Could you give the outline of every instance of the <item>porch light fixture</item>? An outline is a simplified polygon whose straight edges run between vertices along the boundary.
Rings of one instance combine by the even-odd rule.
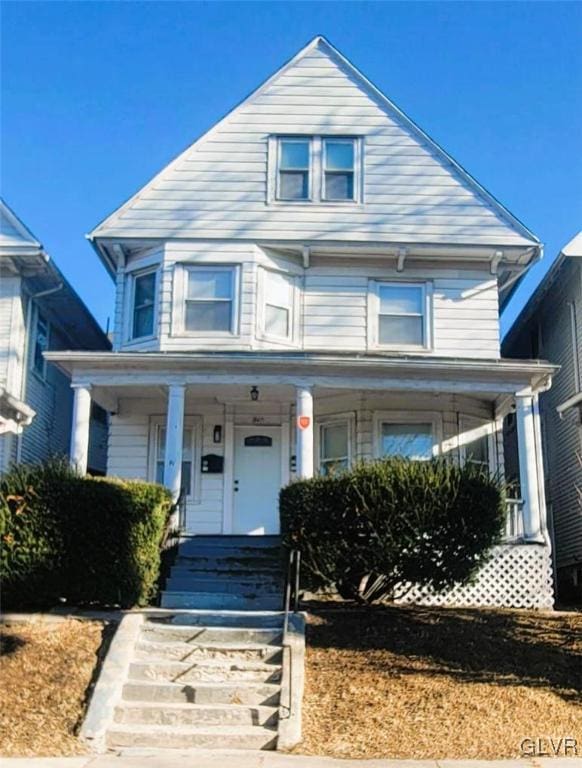
[[[215,425],[213,431],[213,442],[217,444],[221,443],[222,439],[222,425]]]
[[[258,401],[259,397],[259,390],[257,386],[256,385],[251,388],[250,393],[251,400],[254,402]]]

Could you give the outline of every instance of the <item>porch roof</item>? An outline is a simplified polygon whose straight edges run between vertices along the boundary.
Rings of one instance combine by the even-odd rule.
[[[529,361],[502,359],[443,358],[417,355],[401,356],[370,354],[307,352],[207,352],[165,353],[52,351],[45,353],[46,359],[56,364],[71,377],[74,384],[113,387],[182,384],[263,384],[304,385],[336,389],[404,390],[478,393],[502,395],[529,388],[538,391],[549,388],[552,375],[560,368],[545,361]]]

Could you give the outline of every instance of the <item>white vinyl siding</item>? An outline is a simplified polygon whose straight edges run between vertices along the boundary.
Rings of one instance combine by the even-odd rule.
[[[261,93],[239,107],[165,169],[152,182],[98,230],[104,236],[263,240],[301,240],[332,239],[337,241],[483,244],[490,245],[530,244],[523,236],[504,221],[430,144],[403,124],[397,112],[380,103],[376,95],[321,43],[271,81]],[[307,136],[350,137],[356,129],[363,145],[362,205],[338,206],[323,202],[299,205],[294,201],[265,206],[269,165],[269,137],[301,133]]]

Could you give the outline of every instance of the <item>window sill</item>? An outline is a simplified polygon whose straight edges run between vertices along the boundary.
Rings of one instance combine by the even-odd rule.
[[[432,354],[435,350],[431,347],[409,345],[411,346],[382,345],[376,344],[370,344],[368,348],[370,351],[387,352],[398,354],[421,354],[428,355]]]
[[[150,335],[152,336],[147,336],[136,338],[129,339],[125,341],[123,345],[124,347],[139,346],[153,341],[157,341],[158,337],[155,335]]]

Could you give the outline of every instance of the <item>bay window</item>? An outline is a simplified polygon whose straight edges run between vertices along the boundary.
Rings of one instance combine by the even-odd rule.
[[[184,316],[184,328],[186,332],[220,332],[233,333],[235,328],[235,269],[230,267],[186,267],[186,282]]]
[[[154,331],[156,289],[156,270],[136,274],[133,278],[133,295],[131,325],[131,339],[138,339],[153,336]]]
[[[263,315],[261,331],[265,336],[283,340],[290,340],[293,335],[293,331],[295,291],[295,278],[285,273],[262,270]]]

